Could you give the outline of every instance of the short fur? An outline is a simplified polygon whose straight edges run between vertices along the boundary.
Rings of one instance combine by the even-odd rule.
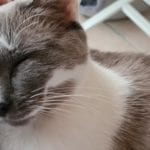
[[[82,28],[76,20],[75,8],[76,8],[75,0],[16,0],[0,8],[0,114],[1,118],[0,127],[0,150],[96,150],[150,150],[149,144],[150,108],[149,102],[150,96],[150,57],[143,54],[113,53],[107,53],[95,51],[89,52],[86,40],[86,36]],[[3,103],[9,104],[7,109],[2,109]]]
[[[149,150],[150,148],[149,141],[150,133],[149,129],[150,123],[150,56],[148,55],[143,54],[127,53],[115,53],[107,52],[109,53],[100,52],[93,50],[92,49],[91,54],[93,59],[99,62],[106,67],[111,69],[117,72],[121,75],[123,76],[131,82],[130,90],[133,91],[131,95],[127,97],[127,110],[126,114],[123,115],[125,119],[117,133],[117,135],[114,139],[115,141],[115,145],[113,149],[114,150]]]

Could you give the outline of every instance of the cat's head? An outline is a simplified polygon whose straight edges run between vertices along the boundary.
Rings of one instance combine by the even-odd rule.
[[[35,0],[28,6],[17,5],[8,12],[4,14],[0,14],[0,115],[2,119],[13,125],[20,125],[26,123],[31,119],[36,117],[43,112],[48,112],[55,107],[59,107],[59,103],[61,103],[68,97],[64,95],[72,94],[74,88],[81,77],[87,60],[87,52],[86,37],[80,25],[76,21],[76,0]]]

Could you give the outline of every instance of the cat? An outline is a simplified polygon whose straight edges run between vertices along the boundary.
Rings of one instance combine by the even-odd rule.
[[[149,140],[150,133],[149,129],[150,123],[150,107],[149,103],[150,97],[150,56],[144,54],[122,53],[106,53],[94,50],[89,50],[85,33],[81,26],[77,20],[76,7],[77,5],[75,0],[25,0],[21,1],[13,1],[0,8],[0,150],[150,150]]]

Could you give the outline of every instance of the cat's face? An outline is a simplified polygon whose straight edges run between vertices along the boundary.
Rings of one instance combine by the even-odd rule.
[[[73,88],[80,77],[87,59],[87,53],[86,38],[80,26],[75,21],[75,16],[73,7],[75,0],[35,0],[30,6],[23,7],[16,6],[6,14],[0,14],[0,115],[3,120],[13,125],[21,125],[26,123],[31,119],[36,117],[43,112],[48,111],[54,107],[59,107],[59,103],[63,102],[64,96],[73,92]]]

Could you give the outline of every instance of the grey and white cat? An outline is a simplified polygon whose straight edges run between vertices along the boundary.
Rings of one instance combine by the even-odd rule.
[[[111,53],[106,53],[95,51],[89,51],[87,46],[85,34],[81,27],[76,20],[75,10],[76,0],[16,0],[5,5],[0,8],[0,119],[0,150],[150,150],[150,57],[143,54]]]

